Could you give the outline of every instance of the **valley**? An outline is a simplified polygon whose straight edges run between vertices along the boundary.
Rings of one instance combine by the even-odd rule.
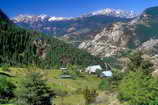
[[[78,17],[70,18],[58,17],[43,15],[20,15],[9,20],[8,16],[0,9],[0,105],[158,105],[158,62],[158,13],[158,6],[146,8],[142,13],[138,15],[131,11],[127,12],[119,9],[112,9],[108,8],[88,13]]]

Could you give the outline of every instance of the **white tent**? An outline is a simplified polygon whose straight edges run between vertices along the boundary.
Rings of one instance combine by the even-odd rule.
[[[111,71],[103,71],[100,75],[100,77],[112,77],[112,75],[113,75]]]
[[[89,73],[89,74],[96,73],[97,70],[102,70],[102,67],[99,65],[95,65],[91,66],[88,66],[85,71]]]

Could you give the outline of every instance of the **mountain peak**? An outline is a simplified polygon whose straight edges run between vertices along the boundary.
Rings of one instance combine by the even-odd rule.
[[[92,12],[87,15],[91,15],[89,16],[94,15],[104,15],[117,17],[126,18],[133,18],[137,16],[137,14],[133,11],[125,11],[120,9],[106,8],[104,9]]]
[[[96,11],[83,15],[79,16],[78,18],[93,16],[101,15],[108,16],[123,18],[128,18],[126,19],[131,18],[133,18],[137,16],[135,12],[133,11],[125,11],[120,9],[107,8],[100,10]],[[78,17],[68,18],[63,17],[47,16],[46,14],[36,15],[25,15],[21,14],[21,15],[16,16],[18,17],[13,18],[13,20],[15,23],[20,22],[29,22],[44,21],[50,21],[48,22],[57,21],[61,21],[66,20],[75,19]]]
[[[49,16],[45,14],[40,14],[42,15],[37,16],[43,20],[47,18],[49,18]]]
[[[49,22],[54,21],[60,21],[68,19],[69,18],[61,17],[49,16],[45,14],[37,15],[31,15],[21,14],[12,19],[15,23],[20,22],[30,22],[43,21],[51,21]]]
[[[50,21],[57,21],[66,20],[68,18],[62,17],[58,17],[52,16],[54,17],[51,17],[47,20]]]

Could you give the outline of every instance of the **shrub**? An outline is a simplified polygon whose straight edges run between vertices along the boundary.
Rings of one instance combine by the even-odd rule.
[[[120,82],[127,73],[125,72],[121,72],[121,71],[117,69],[118,70],[113,70],[113,75],[111,79],[111,84],[112,88],[117,88]]]
[[[0,76],[0,104],[2,104],[6,103],[11,99],[15,96],[14,95],[13,90],[15,89],[15,85],[9,81],[7,77],[5,76]]]
[[[153,67],[152,69],[153,65],[150,61],[146,60],[143,58],[142,57],[142,53],[140,52],[136,52],[134,53],[128,57],[130,61],[127,66],[128,71],[132,71],[136,72],[138,70],[142,71],[143,73],[147,75],[151,73],[153,71]]]
[[[78,71],[82,68],[80,66],[74,65],[68,65],[67,67],[69,71],[69,73],[74,79],[80,76],[80,71]]]
[[[87,89],[83,90],[83,94],[85,99],[85,105],[88,105],[96,101],[96,97],[98,96],[96,89],[91,89],[85,88]]]
[[[18,88],[17,88],[15,93],[17,98],[17,104],[20,105],[51,105],[51,99],[54,95],[54,92],[47,87],[46,82],[47,82],[45,78],[44,79],[44,75],[39,71],[41,70],[35,71],[29,70],[29,71],[25,73],[24,77],[22,77],[22,78],[19,85],[18,84]]]
[[[145,74],[139,71],[137,72],[129,72],[129,74],[123,78],[119,85],[118,90],[119,95],[119,99],[122,101],[124,101],[128,102],[129,105],[150,105],[150,103],[157,102],[156,100],[158,99],[158,81],[149,77],[150,76],[143,75]],[[156,103],[155,105],[157,105]]]
[[[96,71],[96,75],[99,77],[102,72],[102,70],[98,69]]]
[[[105,79],[101,80],[101,81],[99,85],[99,89],[104,90],[109,90],[111,87],[110,81],[108,79]]]

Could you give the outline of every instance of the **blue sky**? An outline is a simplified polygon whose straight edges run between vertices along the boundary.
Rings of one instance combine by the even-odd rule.
[[[127,10],[133,10],[137,12],[140,12],[144,10],[145,8],[154,6],[158,6],[158,0],[0,0],[0,7],[9,17],[13,17],[19,14],[36,14],[34,15],[42,14],[46,14],[52,16],[72,17],[78,16],[85,13],[92,11],[99,10],[105,8],[111,8]]]

